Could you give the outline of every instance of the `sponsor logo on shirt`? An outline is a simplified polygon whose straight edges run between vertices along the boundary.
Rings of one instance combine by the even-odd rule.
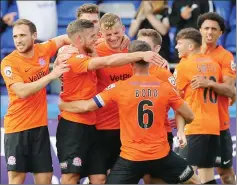
[[[111,81],[116,82],[114,81],[125,80],[131,77],[131,75],[129,74],[122,74],[120,75],[110,75],[110,77]]]
[[[34,75],[30,77],[29,78],[31,82],[37,81],[38,80],[44,76],[48,74],[44,71],[40,71],[40,72],[35,75]]]

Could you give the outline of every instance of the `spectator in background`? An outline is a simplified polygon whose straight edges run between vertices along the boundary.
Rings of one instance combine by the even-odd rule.
[[[22,18],[27,19],[31,21],[36,25],[37,29],[37,36],[38,40],[35,42],[42,42],[50,39],[56,36],[57,36],[57,25],[58,25],[57,21],[57,17],[56,2],[54,1],[16,1],[19,13],[19,18]]]
[[[168,16],[168,7],[167,2],[166,0],[162,1],[144,1],[142,2],[134,20],[133,20],[129,30],[129,36],[132,37],[136,36],[139,30],[144,28],[147,29],[154,29],[160,33],[162,37],[162,42],[161,49],[159,53],[160,55],[170,62],[170,41],[168,33],[170,26]]]
[[[191,27],[192,28],[196,28],[197,30],[197,25],[196,23],[199,15],[208,12],[213,12],[213,5],[212,1],[204,0],[178,0],[174,0],[173,3],[171,12],[169,16],[170,25],[177,28],[175,35],[182,29]],[[179,61],[179,60],[177,52],[176,50],[175,52],[173,61],[176,63],[180,62]],[[176,46],[176,41],[174,41],[175,43]]]
[[[4,32],[5,31],[7,27],[12,25],[14,21],[14,17],[18,14],[16,12],[13,12],[9,13],[0,18],[0,34]]]

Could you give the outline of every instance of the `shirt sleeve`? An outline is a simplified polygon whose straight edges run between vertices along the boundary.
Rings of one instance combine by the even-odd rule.
[[[221,71],[223,76],[227,76],[234,77],[235,79],[236,75],[236,64],[235,64],[233,55],[229,52],[227,52],[224,56],[222,62],[221,61],[222,66],[221,67]]]
[[[11,87],[9,86],[11,85],[18,82],[24,82],[23,78],[21,76],[19,71],[17,67],[12,64],[14,63],[9,60],[3,60],[1,63],[1,73],[7,87]]]
[[[117,88],[118,83],[114,83],[114,84],[109,85],[104,91],[98,94],[93,98],[95,102],[99,108],[103,107],[107,104],[114,102],[118,101],[117,100],[117,96],[118,86]]]
[[[44,48],[50,55],[52,57],[55,55],[58,49],[55,41],[51,40],[49,40],[45,42],[39,44],[39,46]]]
[[[185,72],[184,68],[180,64],[178,65],[177,65],[173,74],[174,77],[176,81],[176,87],[177,89],[182,91],[186,87],[189,82],[187,78],[184,74],[188,73],[187,72],[187,71]]]
[[[67,62],[70,66],[71,70],[76,73],[81,73],[88,72],[88,66],[91,59],[91,57],[83,55],[84,54],[80,54],[72,57],[68,60],[67,61]]]
[[[177,110],[184,102],[184,100],[183,100],[175,89],[176,88],[174,88],[171,86],[169,86],[168,89],[169,94],[169,98],[168,103],[169,101],[169,106],[173,108],[175,110]]]

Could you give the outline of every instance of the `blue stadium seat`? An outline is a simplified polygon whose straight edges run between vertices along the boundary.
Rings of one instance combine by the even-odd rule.
[[[234,29],[232,29],[231,32],[229,32],[226,38],[225,43],[225,48],[231,52],[231,53],[236,54],[236,28]]]
[[[112,0],[114,1],[110,0],[103,0],[102,3],[122,3],[120,2],[125,3],[127,2],[128,3],[133,3],[136,10],[138,9],[142,0]]]
[[[7,13],[8,7],[8,1],[1,1],[0,3],[1,11],[0,9],[1,13],[1,17]]]
[[[229,17],[229,24],[231,29],[236,27],[236,5],[232,7],[231,13]]]
[[[86,1],[71,1],[61,0],[57,5],[58,23],[59,26],[67,26],[69,22],[70,22],[76,19],[76,16],[77,10],[82,4],[87,3],[95,3],[97,2],[92,0]]]
[[[5,32],[1,35],[1,58],[5,57],[5,56],[13,51],[15,47],[14,44],[12,36],[12,27],[8,27]]]
[[[220,45],[224,46],[225,44],[226,35],[228,34],[224,33],[219,39],[217,43],[219,45]]]
[[[225,20],[226,24],[226,26],[228,26],[229,16],[231,12],[231,1],[227,1],[213,0],[214,5],[217,13],[221,15]]]
[[[60,26],[58,27],[58,31],[57,35],[61,35],[66,34],[66,28],[68,27],[64,26]]]
[[[176,27],[171,27],[169,31],[170,45],[170,51],[172,56],[175,52],[175,42],[176,44],[175,39],[176,29],[177,31]]]

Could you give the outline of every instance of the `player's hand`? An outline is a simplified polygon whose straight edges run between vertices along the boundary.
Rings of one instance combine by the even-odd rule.
[[[142,54],[144,54],[143,56],[143,60],[147,62],[152,63],[158,66],[163,68],[168,66],[168,62],[158,54],[154,52],[150,51],[147,51]]]
[[[191,87],[192,89],[203,88],[207,88],[209,86],[210,80],[209,80],[204,76],[194,76],[191,81]]]
[[[54,68],[50,74],[52,79],[56,79],[60,77],[63,73],[68,72],[70,69],[69,64],[62,63],[60,64]]]
[[[18,14],[16,12],[12,12],[10,13],[9,13],[3,16],[3,19],[4,23],[10,26],[13,24],[14,20],[14,17]]]
[[[59,65],[63,63],[67,63],[66,62],[71,56],[71,54],[61,54],[59,55],[58,55],[54,62],[53,67],[54,68]]]
[[[236,95],[231,98],[229,98],[229,106],[232,106],[236,101]]]
[[[95,46],[96,46],[105,41],[105,39],[103,38],[98,38],[96,42],[95,41]]]
[[[124,35],[124,37],[120,47],[121,50],[124,50],[126,47],[127,49],[130,43],[130,38],[126,35]]]
[[[59,97],[58,106],[60,110],[63,110],[64,107],[63,106],[65,102],[60,98]]]
[[[177,135],[179,141],[179,145],[182,150],[187,144],[187,140],[185,135],[183,131],[179,131],[178,130]]]
[[[62,47],[58,50],[58,56],[62,54],[79,54],[79,52],[77,48],[71,45],[66,45]]]

